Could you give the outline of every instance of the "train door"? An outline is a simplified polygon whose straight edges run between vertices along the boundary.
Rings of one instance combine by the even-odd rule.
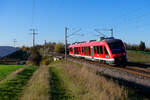
[[[92,59],[94,59],[93,48],[93,46],[91,46],[91,55]]]

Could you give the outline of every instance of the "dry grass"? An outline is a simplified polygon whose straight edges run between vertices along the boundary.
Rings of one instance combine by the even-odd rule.
[[[56,65],[58,66],[62,66],[64,69],[65,74],[72,80],[76,87],[80,89],[80,90],[76,95],[77,98],[80,98],[80,100],[126,100],[127,98],[127,94],[120,86],[116,84],[112,81],[110,80],[106,80],[104,77],[96,75],[96,71],[92,70],[94,69],[89,69],[85,66],[83,66],[79,67],[78,65],[74,64],[68,64],[60,63]]]
[[[50,88],[49,83],[49,75],[50,77],[49,72],[49,67],[45,66],[41,66],[33,75],[29,82],[25,88],[22,94],[23,94],[20,98],[19,100],[49,100],[50,96],[49,95]]]

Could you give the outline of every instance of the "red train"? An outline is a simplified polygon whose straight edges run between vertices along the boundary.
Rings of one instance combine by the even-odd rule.
[[[98,41],[82,42],[75,43],[70,45],[69,48],[69,55],[79,57],[83,57],[88,59],[101,61],[106,63],[111,64],[126,63],[127,61],[127,55],[126,48],[123,42],[121,41],[123,40],[112,38],[114,37],[109,37],[111,38],[100,38],[100,40]]]

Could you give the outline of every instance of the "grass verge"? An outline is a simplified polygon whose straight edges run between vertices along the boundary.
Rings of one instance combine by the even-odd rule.
[[[18,100],[18,97],[22,90],[23,90],[24,86],[32,75],[32,74],[37,68],[38,67],[31,66],[26,68],[22,71],[20,72],[19,72],[15,78],[10,80],[4,81],[6,82],[1,83],[0,88],[0,100]]]
[[[49,100],[50,96],[49,97],[50,88],[49,83],[50,85],[49,80],[50,77],[49,72],[49,67],[47,66],[40,66],[40,67],[33,75],[28,83],[25,87],[23,92],[21,93],[23,94],[19,100]]]
[[[53,64],[52,66],[51,64],[50,71],[50,86],[51,90],[50,93],[51,97],[50,100],[78,100],[78,99],[74,97],[74,92],[75,94],[76,89],[73,84],[69,81],[68,77],[64,74],[64,72],[61,67],[56,66],[58,65]]]
[[[82,66],[77,64],[71,63],[66,64],[63,62],[56,62],[58,63],[54,63],[55,67],[51,68],[52,73],[53,72],[51,76],[54,77],[54,75],[53,74],[56,74],[54,80],[53,78],[53,82],[51,79],[51,82],[56,85],[53,88],[51,83],[51,87],[55,90],[54,93],[51,95],[56,97],[59,95],[56,93],[55,92],[60,91],[65,91],[59,86],[63,86],[61,84],[66,82],[66,80],[61,76],[63,72],[64,74],[62,75],[67,76],[67,82],[72,84],[74,87],[75,88],[71,90],[77,89],[76,90],[73,94],[75,96],[73,97],[78,99],[73,99],[74,100],[110,100],[128,100],[126,91],[117,84],[110,80],[106,80],[104,77],[97,75],[96,71],[93,70],[86,67],[87,66]],[[51,99],[54,100],[61,100],[59,99]],[[62,93],[62,95],[63,95],[65,96],[66,95]],[[62,82],[63,81],[65,82]]]

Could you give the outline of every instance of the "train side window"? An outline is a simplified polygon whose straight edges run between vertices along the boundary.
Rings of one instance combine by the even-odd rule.
[[[100,46],[100,54],[103,54],[103,48],[104,47]]]
[[[77,53],[77,46],[76,48],[76,55]]]
[[[79,54],[80,52],[80,46],[79,48]]]
[[[84,46],[84,55],[86,55],[86,48]]]
[[[89,55],[91,55],[91,50],[89,45]]]
[[[77,54],[77,48],[75,48],[75,54]]]
[[[96,55],[96,46],[94,46],[94,52]]]
[[[74,55],[75,53],[75,47],[74,49]]]
[[[99,54],[99,46],[97,46],[97,54]]]
[[[71,47],[69,51],[72,52],[72,48]]]
[[[82,48],[82,54],[84,51],[82,46]]]
[[[108,52],[105,46],[104,48],[105,54],[108,54]]]

